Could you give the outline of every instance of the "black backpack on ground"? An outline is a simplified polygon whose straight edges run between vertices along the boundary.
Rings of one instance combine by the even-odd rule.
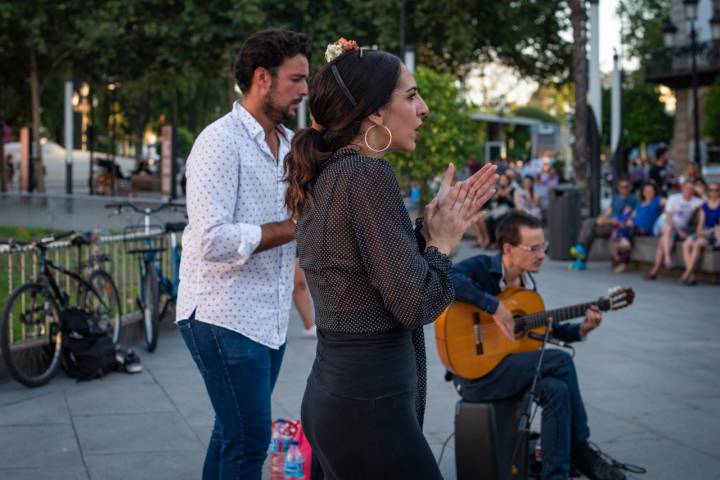
[[[109,334],[99,328],[97,320],[90,312],[77,308],[72,307],[64,310],[61,314],[61,322],[63,333],[63,368],[67,375],[78,380],[89,380],[100,377],[117,368],[116,348]]]

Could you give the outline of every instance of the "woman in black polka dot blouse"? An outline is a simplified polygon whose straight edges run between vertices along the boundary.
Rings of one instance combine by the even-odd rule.
[[[413,228],[392,169],[383,157],[388,151],[412,152],[428,108],[418,93],[412,74],[391,53],[353,49],[342,54],[317,72],[310,85],[309,106],[316,124],[297,133],[285,162],[287,186],[286,204],[297,220],[297,238],[300,261],[315,304],[318,339],[317,356],[307,384],[301,411],[304,428],[327,479],[442,478],[422,431],[426,384],[423,325],[431,323],[451,302],[454,294],[449,274],[449,254],[493,192],[494,167],[488,166],[466,181],[452,184],[454,169],[450,166],[438,195],[425,209],[425,220]]]

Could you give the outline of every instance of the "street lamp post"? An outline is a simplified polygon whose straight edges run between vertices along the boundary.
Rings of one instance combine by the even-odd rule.
[[[686,16],[690,26],[690,41],[691,63],[692,80],[693,102],[694,148],[694,161],[702,172],[700,152],[699,111],[697,71],[697,63],[696,59],[697,49],[697,32],[695,28],[695,22],[697,18],[697,0],[684,0]]]
[[[701,170],[702,164],[700,150],[700,133],[699,110],[698,87],[697,55],[701,50],[699,43],[695,23],[697,19],[697,8],[698,0],[683,0],[685,15],[689,25],[689,46],[675,46],[675,37],[678,30],[676,26],[668,19],[662,29],[665,46],[674,53],[682,54],[689,53],[691,62],[691,81],[693,101],[693,123],[694,137],[693,160]],[[713,17],[710,21],[712,36],[715,41],[720,37],[720,16],[716,10]]]

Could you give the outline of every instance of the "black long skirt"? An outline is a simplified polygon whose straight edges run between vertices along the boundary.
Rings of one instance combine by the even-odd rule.
[[[301,411],[303,427],[327,480],[378,479],[442,479],[435,459],[419,425],[415,406],[417,379],[414,350],[412,345],[410,332],[403,330],[373,334],[344,334],[318,330],[318,352],[306,388]]]

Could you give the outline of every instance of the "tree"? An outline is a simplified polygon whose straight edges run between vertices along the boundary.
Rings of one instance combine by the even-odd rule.
[[[122,112],[121,132],[133,139],[136,161],[141,159],[144,133],[148,125],[161,116],[177,124],[181,113],[181,94],[189,94],[194,101],[183,104],[193,111],[189,116],[194,117],[194,109],[205,109],[207,105],[203,100],[209,96],[200,91],[210,87],[217,93],[219,84],[223,85],[219,92],[227,92],[224,111],[235,96],[231,68],[232,58],[244,39],[254,31],[259,29],[266,18],[260,7],[260,0],[246,0],[242,2],[227,0],[214,0],[203,2],[172,0],[109,0],[92,16],[89,29],[93,47],[77,65],[77,70],[84,78],[88,78],[102,91],[110,81],[120,85],[117,91],[117,102]]]
[[[663,46],[662,27],[665,19],[669,14],[672,8],[672,0],[622,0],[619,5],[618,10],[619,15],[628,28],[623,28],[621,33],[623,44],[627,50],[627,57],[642,59],[646,51],[651,48],[658,48]]]
[[[420,63],[444,71],[463,76],[472,63],[499,60],[504,64],[515,68],[523,76],[528,76],[542,82],[560,83],[568,77],[570,60],[570,45],[561,35],[568,27],[567,8],[563,0],[537,0],[530,2],[489,2],[462,0],[447,0],[440,2],[433,0],[417,0],[408,4],[408,41],[417,45]]]
[[[636,80],[624,84],[622,90],[622,121],[623,135],[622,140],[623,146],[626,151],[633,147],[655,142],[663,142],[668,143],[672,140],[674,120],[672,116],[666,113],[664,104],[660,100],[657,86],[644,83]],[[603,138],[601,142],[605,145],[609,145],[611,132],[610,115],[603,117]],[[610,112],[611,91],[606,88],[603,92],[603,107],[604,111]]]
[[[84,22],[88,11],[92,11],[101,3],[96,0],[37,0],[33,2],[20,2],[9,0],[0,0],[0,45],[3,45],[0,56],[3,60],[3,65],[9,65],[24,77],[30,88],[32,128],[34,144],[33,166],[37,191],[44,191],[44,177],[42,173],[42,152],[40,146],[42,118],[42,92],[48,78],[53,74],[65,69],[86,44],[83,42]],[[5,63],[9,58],[13,63]]]
[[[459,91],[453,76],[446,73],[440,73],[424,67],[419,67],[414,74],[419,89],[430,110],[430,115],[425,119],[420,138],[413,153],[405,154],[391,154],[388,158],[401,180],[409,178],[420,182],[421,190],[421,205],[428,204],[432,193],[429,187],[434,178],[443,172],[451,161],[459,168],[464,165],[469,153],[478,147],[476,142],[477,134],[473,131],[477,128],[469,116],[466,106],[459,100]]]

